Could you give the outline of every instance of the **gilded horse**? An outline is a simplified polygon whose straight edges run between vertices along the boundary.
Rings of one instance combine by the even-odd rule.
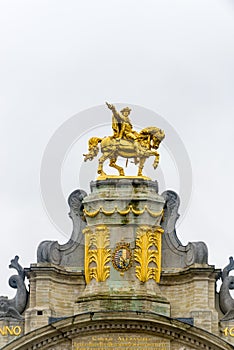
[[[99,143],[101,149],[102,155],[99,159],[98,171],[97,171],[100,176],[105,176],[106,174],[103,170],[103,164],[108,158],[110,161],[109,166],[114,168],[119,171],[119,176],[124,176],[125,174],[123,168],[116,164],[117,158],[120,156],[128,159],[133,157],[135,164],[139,163],[138,170],[138,176],[142,176],[142,172],[146,159],[152,156],[156,156],[153,165],[154,169],[156,169],[158,165],[159,161],[159,155],[157,151],[161,141],[164,139],[165,135],[164,131],[156,127],[149,127],[140,131],[138,135],[136,140],[132,140],[124,138],[116,138],[112,136],[101,138],[96,137],[92,137],[89,141],[88,146],[89,153],[84,155],[84,161],[91,160],[96,157],[99,151]]]

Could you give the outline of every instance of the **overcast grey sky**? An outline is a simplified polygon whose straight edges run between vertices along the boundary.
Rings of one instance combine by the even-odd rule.
[[[14,295],[6,281],[13,271],[8,270],[9,261],[17,254],[25,267],[36,261],[36,250],[40,241],[47,239],[55,239],[62,243],[68,239],[71,226],[66,210],[63,217],[68,227],[67,237],[52,224],[44,208],[41,196],[40,181],[41,162],[48,143],[58,128],[79,112],[98,105],[103,105],[106,100],[110,102],[142,106],[156,113],[172,126],[187,150],[193,170],[193,191],[189,208],[177,230],[181,242],[204,240],[209,248],[209,264],[215,264],[217,268],[225,266],[229,256],[234,254],[232,219],[234,210],[233,202],[234,192],[233,176],[234,126],[234,0],[148,0],[144,1],[130,0],[69,1],[51,0],[1,0],[0,5],[0,103],[1,113],[0,146],[1,167],[0,180],[0,196],[1,242],[0,249],[1,283],[0,294]],[[80,185],[78,172],[91,165],[83,165],[82,153],[87,151],[83,148],[92,132],[87,131],[70,149],[61,169],[61,184],[65,198]],[[176,169],[166,149],[162,147],[160,171],[165,175],[166,188],[180,191]],[[134,109],[131,117],[134,125]],[[99,127],[100,133],[107,131]],[[77,138],[81,132],[77,129]],[[81,117],[81,125],[85,122]]]

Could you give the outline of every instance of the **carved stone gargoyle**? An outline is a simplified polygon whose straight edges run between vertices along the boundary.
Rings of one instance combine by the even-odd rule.
[[[23,318],[21,315],[25,309],[26,305],[27,305],[28,293],[24,282],[25,278],[25,272],[23,267],[18,263],[19,257],[15,255],[15,258],[11,260],[11,265],[10,263],[9,268],[13,268],[17,270],[18,275],[14,275],[10,277],[9,281],[9,285],[13,288],[17,289],[17,293],[13,299],[9,299],[5,296],[0,296],[0,319],[11,318],[19,320],[22,320]]]
[[[234,289],[234,276],[229,276],[230,271],[234,270],[234,262],[233,257],[230,257],[229,260],[230,261],[228,265],[222,271],[220,276],[222,280],[222,283],[219,294],[219,302],[220,308],[224,315],[224,316],[221,321],[226,321],[234,319],[234,300],[230,294],[230,290]]]

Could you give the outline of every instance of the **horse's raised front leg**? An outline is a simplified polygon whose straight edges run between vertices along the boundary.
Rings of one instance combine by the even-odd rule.
[[[117,157],[113,158],[111,158],[110,161],[109,166],[114,168],[118,170],[119,171],[119,175],[122,176],[123,176],[125,175],[124,170],[124,169],[116,164]]]
[[[105,176],[106,174],[103,170],[103,164],[108,157],[109,154],[108,153],[104,153],[99,159],[99,163],[97,173],[101,175],[101,176]]]
[[[139,163],[138,172],[138,176],[142,176],[142,172],[146,159],[147,158],[140,158]]]

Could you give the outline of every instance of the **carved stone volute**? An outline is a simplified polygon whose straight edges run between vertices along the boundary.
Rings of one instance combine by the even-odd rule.
[[[10,277],[9,281],[9,285],[13,288],[17,289],[17,293],[13,299],[8,299],[8,297],[0,296],[0,319],[11,318],[20,320],[24,318],[21,315],[25,309],[27,304],[28,294],[24,281],[25,281],[25,272],[21,265],[18,263],[19,257],[15,255],[15,258],[11,260],[11,265],[10,263],[9,268],[13,268],[17,270],[18,275],[14,275]]]
[[[229,291],[234,289],[234,276],[229,276],[230,271],[234,270],[234,262],[233,257],[230,257],[229,260],[230,261],[228,265],[224,268],[220,276],[222,280],[222,283],[219,294],[219,302],[220,308],[224,315],[222,319],[222,321],[234,320],[234,300]]]

